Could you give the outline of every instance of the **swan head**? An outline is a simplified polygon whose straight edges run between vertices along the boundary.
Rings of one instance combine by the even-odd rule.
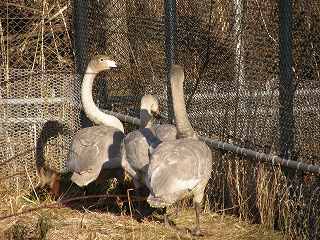
[[[104,55],[95,55],[90,61],[88,65],[88,67],[91,71],[92,72],[97,73],[102,71],[111,69],[112,68],[116,68],[117,66],[116,62],[109,57],[110,56]]]
[[[139,126],[143,128],[147,127],[151,127],[153,123],[153,117],[156,117],[160,115],[158,99],[151,95],[144,95],[141,100],[140,117],[141,125]]]
[[[149,94],[144,96],[143,96],[141,100],[141,110],[145,110],[150,116],[157,115],[159,115],[160,114],[159,105],[158,99],[154,96]]]

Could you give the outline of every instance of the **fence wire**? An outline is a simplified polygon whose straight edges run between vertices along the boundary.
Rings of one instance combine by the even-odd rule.
[[[280,133],[294,132],[294,148],[284,155],[290,159],[312,164],[319,164],[319,81],[319,25],[320,12],[319,3],[315,1],[304,3],[296,0],[293,4],[293,40],[292,44],[293,64],[292,68],[294,92],[287,86],[280,90],[281,84],[279,74],[280,25],[279,7],[276,1],[206,1],[177,1],[176,16],[177,23],[174,61],[184,66],[186,73],[186,81],[185,85],[187,108],[192,124],[200,134],[207,137],[218,136],[219,140],[259,152],[284,156]],[[124,66],[121,76],[107,76],[107,104],[112,99],[119,99],[115,111],[133,114],[138,112],[138,101],[128,101],[128,96],[141,96],[146,93],[156,94],[161,101],[162,113],[169,119],[167,100],[166,63],[166,32],[165,1],[99,1],[98,5],[87,6],[87,13],[91,26],[86,34],[90,42],[85,59],[100,51],[109,53]],[[284,230],[291,236],[308,239],[319,235],[318,209],[314,207],[320,198],[317,178],[309,175],[299,176],[288,182],[279,169],[254,162],[246,162],[244,158],[229,154],[221,156],[213,150],[215,157],[212,177],[208,190],[208,199],[213,209],[228,209],[246,219]],[[293,93],[293,119],[280,119],[281,107],[287,104],[289,100],[283,99],[283,93],[289,96]],[[80,35],[75,38],[79,41],[84,37]]]
[[[89,58],[98,53],[107,53],[123,66],[118,72],[99,74],[94,89],[95,102],[102,108],[138,117],[140,97],[145,94],[154,94],[160,99],[163,115],[169,117],[167,101],[166,70],[166,51],[165,1],[105,0],[94,1],[66,0],[52,1],[13,0],[0,2],[0,164],[29,148],[35,147],[45,125],[49,121],[59,121],[69,128],[68,135],[57,130],[55,134],[47,133],[50,137],[44,146],[44,157],[46,164],[59,171],[64,170],[64,163],[72,135],[80,127],[91,125],[80,110],[79,90],[82,76]],[[279,7],[277,1],[244,0],[224,1],[201,0],[197,1],[177,1],[176,12],[177,22],[175,52],[175,62],[184,66],[186,73],[185,86],[187,109],[192,125],[202,135],[208,137],[217,136],[219,140],[267,154],[281,155],[280,132],[294,132],[294,150],[287,155],[292,159],[320,165],[320,110],[320,1],[293,1],[293,41],[292,45],[293,63],[292,67],[294,92],[293,105],[293,124],[279,118],[281,94],[290,88],[280,91],[279,70]],[[208,198],[213,209],[230,208],[245,218],[283,229],[292,235],[303,236],[307,239],[320,234],[318,221],[319,211],[316,207],[320,197],[317,177],[309,175],[302,176],[302,182],[289,184],[278,169],[256,163],[244,162],[231,154],[222,156],[214,151],[215,158],[213,175],[208,190]],[[8,165],[0,165],[1,174],[12,175],[18,172],[26,172],[35,180],[36,151],[23,156],[19,156]],[[15,183],[30,185],[25,173],[23,177],[14,177]],[[291,212],[287,226],[283,220],[287,212]]]
[[[79,128],[79,83],[75,77],[72,32],[72,6],[70,1],[63,1],[1,1],[0,6],[0,127],[1,131],[0,138],[0,156],[1,162],[5,162],[9,159],[14,159],[1,167],[1,174],[4,178],[19,173],[23,173],[13,179],[8,180],[9,185],[14,183],[15,191],[30,187],[37,182],[36,165],[41,163],[37,159],[37,144],[45,123],[55,120],[64,124],[73,132]],[[72,135],[57,132],[47,139],[43,150],[47,165],[59,171],[64,168],[64,161],[67,155],[70,142]],[[21,155],[26,149],[35,149],[31,152]]]
[[[225,2],[203,1],[196,3],[185,1],[177,4],[177,22],[176,63],[184,65],[186,72],[186,95],[188,112],[193,124],[198,131],[208,136],[213,134],[218,135],[221,140],[230,141],[249,148],[279,154],[279,52],[279,16],[277,3],[272,1],[233,1]],[[121,96],[140,96],[146,93],[154,93],[161,99],[166,115],[165,48],[164,2],[160,1],[101,1],[88,4],[85,15],[89,18],[80,25],[87,24],[88,32],[76,35],[76,41],[80,42],[84,36],[88,40],[87,55],[78,57],[79,62],[86,62],[92,55],[102,52],[108,53],[124,66],[122,72],[108,78],[107,94],[112,97],[118,97],[119,101],[118,105],[122,106]],[[294,61],[293,70],[295,91],[294,99],[295,157],[311,163],[319,163],[319,148],[317,143],[320,139],[318,126],[319,98],[319,16],[319,4],[315,1],[307,3],[294,2],[293,43],[293,55]],[[132,102],[132,107],[138,107],[137,100]],[[124,97],[127,109],[131,104]],[[104,101],[108,104],[108,96]]]

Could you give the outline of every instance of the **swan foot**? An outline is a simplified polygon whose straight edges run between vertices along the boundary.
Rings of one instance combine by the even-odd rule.
[[[135,197],[136,197],[138,201],[135,203],[134,202],[135,209],[138,214],[141,218],[144,218],[149,216],[153,213],[154,209],[155,208],[150,207],[148,203],[143,199],[147,196],[148,196],[148,189],[147,189],[143,186],[138,186],[137,188],[136,186]]]
[[[196,236],[204,236],[204,233],[197,227],[195,228],[190,231],[191,235]]]
[[[178,204],[176,204],[174,214],[175,218],[178,218],[180,210],[181,210],[180,207],[180,205]]]
[[[164,216],[164,224],[166,227],[170,227],[170,224],[167,213],[165,213]]]
[[[162,223],[166,226],[164,227],[171,227],[175,228],[176,225],[174,221],[170,220],[169,217],[170,216],[167,212],[167,209],[165,208],[158,209],[154,209],[152,216],[153,219]]]

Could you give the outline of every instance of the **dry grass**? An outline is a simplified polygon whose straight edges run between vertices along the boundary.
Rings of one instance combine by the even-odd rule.
[[[288,178],[279,167],[272,167],[265,164],[247,161],[228,153],[221,158],[217,157],[214,165],[212,178],[208,187],[208,195],[209,205],[213,211],[221,211],[238,215],[241,219],[255,223],[259,223],[270,229],[274,229],[281,230],[288,239],[318,239],[320,235],[320,216],[319,203],[320,199],[319,176],[305,173],[297,173],[294,177]]]
[[[81,189],[70,182],[70,175],[61,175],[61,180],[59,197],[54,196],[44,189],[33,186],[36,191],[36,195],[33,190],[16,192],[12,191],[8,185],[0,186],[1,191],[0,208],[0,239],[46,239],[50,240],[61,239],[184,239],[195,239],[188,231],[194,227],[195,213],[193,209],[189,207],[188,200],[181,203],[168,209],[171,218],[180,231],[164,226],[162,215],[155,212],[142,219],[138,213],[136,202],[132,192],[129,199],[126,194],[132,186],[130,179],[125,178],[124,182],[120,182],[109,176],[109,172],[103,172],[97,182],[92,184],[86,189]],[[199,239],[283,239],[282,234],[268,229],[261,225],[251,224],[236,217],[212,212],[206,206],[201,217],[201,226],[204,236]],[[67,202],[66,199],[84,196],[85,192],[87,197],[100,193],[120,196],[109,198],[90,198]],[[14,214],[14,216],[6,218],[9,214]],[[60,200],[63,194],[65,199]],[[99,181],[109,178],[107,181]]]
[[[29,181],[29,187],[24,189],[15,187],[16,182],[9,179],[1,182],[0,191],[0,230],[8,239],[40,239],[43,234],[49,239],[73,239],[73,235],[80,239],[189,239],[193,237],[184,231],[180,232],[164,227],[158,218],[151,217],[145,218],[142,222],[134,203],[128,204],[127,190],[133,187],[131,182],[126,179],[123,183],[115,180],[114,171],[102,173],[96,182],[85,189],[81,189],[70,183],[70,175],[61,175],[58,195],[53,196],[42,189],[37,188],[36,183]],[[205,236],[200,239],[318,239],[320,225],[319,210],[320,190],[317,176],[305,175],[300,182],[298,178],[290,183],[279,168],[272,168],[262,164],[255,164],[238,159],[231,155],[224,155],[215,157],[212,177],[207,189],[207,196],[204,204],[205,213],[200,217]],[[190,202],[185,201],[180,204],[181,212],[177,217],[172,214],[171,218],[179,228],[192,228],[194,223],[194,211],[188,207]],[[113,197],[84,199],[68,202],[64,200],[76,197],[91,196],[97,194],[112,194]],[[34,207],[34,211],[1,220],[2,216],[24,212]],[[64,196],[60,205],[53,199],[60,199]],[[30,238],[26,238],[24,233],[33,234]],[[131,193],[130,201],[136,200]],[[168,211],[174,213],[174,207]]]
[[[3,67],[10,68],[21,68],[34,70],[39,69],[43,70],[48,69],[71,69],[73,65],[72,58],[70,30],[70,17],[71,3],[69,0],[55,1],[46,0],[42,1],[28,1],[28,3],[22,3],[25,1],[21,1],[14,3],[7,2],[0,3],[1,8],[0,13],[0,58],[3,57]]]
[[[108,212],[92,212],[88,210],[79,211],[68,208],[60,208],[58,209],[45,209],[21,216],[0,221],[0,232],[2,232],[1,238],[12,239],[46,239],[50,240],[61,239],[150,239],[194,239],[191,235],[168,228],[158,221],[149,219],[139,222],[128,215],[115,214]],[[282,235],[266,229],[260,225],[254,225],[241,221],[234,217],[209,213],[205,213],[201,216],[202,228],[206,234],[201,239],[282,239]],[[194,212],[190,209],[184,210],[174,220],[180,228],[184,227],[189,228],[194,224]]]

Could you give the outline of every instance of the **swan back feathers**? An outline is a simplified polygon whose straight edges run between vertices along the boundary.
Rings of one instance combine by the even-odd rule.
[[[148,177],[147,182],[151,191],[154,196],[163,198],[167,195],[174,195],[178,192],[181,193],[190,191],[197,186],[198,183],[203,182],[207,182],[210,177],[212,168],[211,164],[212,158],[212,154],[210,149],[204,142],[189,138],[184,138],[182,139],[178,139],[174,141],[170,141],[161,143],[158,148],[156,148],[151,158],[148,173]],[[177,195],[178,198],[181,195]]]

